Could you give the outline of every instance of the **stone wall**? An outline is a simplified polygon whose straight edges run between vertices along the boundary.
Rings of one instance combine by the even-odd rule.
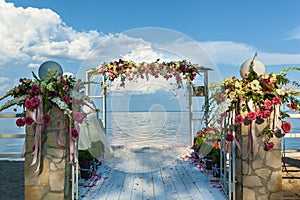
[[[254,146],[253,157],[251,155],[247,158],[244,158],[248,144],[248,126],[243,125],[240,131],[239,140],[242,141],[243,156],[237,154],[236,170],[237,176],[236,193],[236,199],[249,200],[249,199],[266,200],[282,200],[283,196],[282,191],[281,154],[281,139],[275,137],[271,139],[274,144],[274,148],[265,152],[262,137],[257,137],[257,144],[258,145]],[[261,125],[255,125],[256,131],[258,134],[265,125],[265,124]]]
[[[71,194],[70,174],[71,168],[69,163],[68,132],[68,118],[64,115],[59,113],[60,111],[57,107],[53,107],[50,114],[52,120],[49,124],[45,126],[45,131],[47,138],[42,146],[41,169],[40,173],[36,173],[37,164],[30,166],[33,158],[32,153],[35,130],[34,125],[28,126],[26,128],[26,137],[25,141],[26,145],[26,150],[24,170],[25,199],[30,200],[40,199],[47,200],[47,199],[56,200],[68,199]],[[57,133],[58,129],[60,139],[65,146],[65,149],[57,144]],[[61,120],[57,119],[61,116]]]

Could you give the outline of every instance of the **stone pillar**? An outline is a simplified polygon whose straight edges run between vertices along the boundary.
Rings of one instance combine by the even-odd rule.
[[[271,141],[275,144],[274,148],[268,151],[265,151],[262,137],[257,137],[257,144],[253,152],[253,158],[251,155],[247,158],[242,156],[237,153],[236,168],[236,175],[237,179],[236,190],[236,199],[247,200],[251,199],[256,200],[283,200],[282,185],[282,179],[281,168],[282,164],[281,159],[281,139],[274,136]],[[244,156],[247,150],[248,142],[248,126],[242,125],[241,130],[238,130],[238,138],[241,143]],[[259,133],[266,125],[265,123],[261,125],[254,125],[256,133]]]
[[[71,190],[70,177],[71,167],[69,163],[69,150],[68,146],[69,142],[68,134],[69,120],[57,107],[53,107],[50,114],[51,118],[50,123],[45,126],[45,133],[47,137],[45,141],[42,145],[41,168],[40,173],[36,173],[37,164],[30,166],[33,158],[32,152],[35,132],[35,125],[27,126],[26,129],[26,137],[25,142],[26,146],[25,165],[24,163],[25,199],[28,200],[54,200],[52,199],[59,200],[68,199],[71,195]],[[66,146],[64,147],[59,146],[57,142],[57,135],[59,135],[61,142]],[[62,120],[58,120],[60,116]],[[59,134],[56,133],[59,129]]]

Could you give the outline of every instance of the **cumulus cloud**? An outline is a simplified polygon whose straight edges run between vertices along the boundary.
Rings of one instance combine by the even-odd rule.
[[[27,63],[31,66],[34,66],[34,63],[39,63],[49,57],[55,57],[76,60],[81,60],[86,58],[86,57],[93,47],[94,43],[99,41],[101,39],[101,35],[97,31],[79,32],[66,25],[58,14],[49,9],[41,9],[29,7],[28,8],[16,7],[11,3],[7,3],[2,0],[0,3],[0,31],[1,35],[0,46],[0,65],[4,65],[12,61]]]

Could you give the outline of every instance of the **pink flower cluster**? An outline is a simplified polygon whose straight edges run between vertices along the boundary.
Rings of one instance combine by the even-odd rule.
[[[263,108],[259,108],[255,111],[249,111],[246,116],[247,120],[252,121],[253,121],[259,118],[269,118],[271,114],[271,109],[272,109],[274,105],[278,105],[281,104],[281,99],[278,97],[273,97],[272,101],[268,99],[267,98],[264,102]],[[237,115],[235,118],[235,122],[236,124],[240,124],[244,123],[245,119],[242,115]]]

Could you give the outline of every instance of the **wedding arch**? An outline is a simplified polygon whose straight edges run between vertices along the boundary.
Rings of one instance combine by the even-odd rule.
[[[150,77],[157,78],[162,77],[168,81],[173,81],[177,84],[177,88],[182,88],[185,80],[187,83],[187,90],[189,94],[189,106],[190,138],[191,146],[193,143],[194,135],[193,131],[192,112],[192,96],[200,96],[204,97],[205,110],[204,111],[204,121],[207,122],[206,117],[208,114],[208,105],[209,101],[208,96],[208,71],[212,69],[188,62],[187,60],[175,61],[161,61],[158,59],[154,62],[149,63],[145,62],[135,63],[137,62],[119,59],[111,62],[105,62],[96,67],[86,71],[86,82],[93,82],[98,75],[102,76],[102,95],[91,96],[90,85],[86,84],[86,95],[92,98],[102,98],[103,104],[102,112],[103,112],[102,120],[104,128],[107,128],[106,106],[107,88],[110,87],[113,82],[117,80],[121,82],[120,87],[125,87],[125,81],[135,81],[139,79],[144,79],[148,81]],[[200,86],[193,83],[197,75],[203,76],[203,85]]]

